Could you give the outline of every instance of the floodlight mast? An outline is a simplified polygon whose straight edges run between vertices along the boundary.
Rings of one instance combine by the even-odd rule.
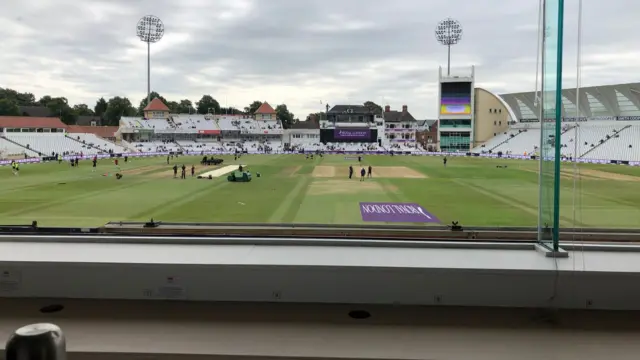
[[[462,27],[459,21],[451,18],[446,18],[438,23],[435,31],[435,35],[438,42],[443,45],[447,46],[448,53],[447,70],[447,75],[450,76],[451,64],[451,46],[456,44],[460,41],[462,37],[463,31]]]
[[[164,34],[164,24],[159,18],[153,15],[147,15],[140,19],[137,24],[137,35],[141,41],[147,43],[147,105],[151,102],[150,96],[151,91],[150,82],[150,44],[155,43],[161,40]]]

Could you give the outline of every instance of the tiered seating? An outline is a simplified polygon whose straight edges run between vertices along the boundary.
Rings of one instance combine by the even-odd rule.
[[[220,130],[225,131],[234,131],[241,130],[240,125],[240,121],[243,119],[239,119],[236,117],[232,117],[222,116],[224,117],[220,117],[217,121],[218,127],[219,125]]]
[[[111,152],[118,153],[127,151],[124,148],[113,143],[105,140],[101,138],[94,134],[80,133],[73,133],[68,136],[83,142],[95,148],[97,148],[105,152]]]
[[[616,135],[614,135],[609,140],[585,155],[584,157],[589,159],[606,160],[636,161],[640,161],[640,125],[630,125],[625,128]]]
[[[121,117],[120,121],[124,127],[136,129],[141,129],[146,127],[143,122],[143,119],[136,117]]]
[[[175,143],[158,141],[151,142],[132,142],[131,145],[139,152],[152,152],[179,151],[181,150],[179,146]]]
[[[0,159],[7,157],[22,156],[26,155],[29,157],[36,157],[39,155],[35,151],[29,150],[15,144],[5,139],[0,138]]]
[[[239,122],[239,127],[243,133],[262,133],[269,130],[282,130],[282,126],[279,121],[275,120],[264,120],[244,119],[240,119]]]
[[[510,154],[519,155],[530,154],[535,152],[540,143],[540,129],[528,128],[530,129],[513,130],[509,132],[509,139],[504,143],[494,148],[493,153],[501,152],[504,154]],[[512,133],[514,136],[510,137]]]
[[[207,141],[203,139],[199,139],[198,141],[176,141],[184,149],[188,151],[226,151],[226,150],[222,143],[213,140]]]
[[[608,134],[610,136],[614,136],[616,131],[624,127],[615,122],[610,124],[601,124],[596,123],[592,124],[583,123],[576,129],[567,131],[562,137],[562,154],[569,156],[574,156],[576,144],[573,142],[577,142],[577,156],[580,157],[599,144],[601,140],[605,140]]]
[[[67,153],[70,154],[95,154],[99,152],[98,150],[67,137],[64,133],[7,133],[5,137],[22,145],[28,146],[35,151],[39,152],[46,155]]]
[[[126,127],[136,129],[154,129],[161,130],[176,129],[179,127],[170,119],[145,119],[134,117],[122,117],[120,121]]]
[[[575,157],[598,160],[615,160],[640,161],[640,125],[635,122],[613,121],[589,121],[576,124],[563,124],[563,131],[561,139],[561,154],[566,157]],[[486,143],[484,147],[478,147],[472,150],[478,153],[486,152],[494,146],[493,153],[500,151],[505,154],[521,155],[535,153],[540,143],[540,131],[539,124],[529,124],[524,133],[525,128],[520,125],[504,134],[500,134]],[[510,139],[499,146],[494,145],[505,141],[506,139]],[[514,137],[510,135],[522,132]]]
[[[185,129],[206,130],[221,130],[216,123],[216,121],[211,118],[208,121],[205,115],[193,114],[181,114],[172,116],[173,122],[177,128]]]
[[[385,150],[380,148],[377,143],[327,143],[325,149],[329,150],[338,151],[372,151]],[[402,148],[400,144],[396,144],[399,146],[395,150],[401,150]]]
[[[395,151],[408,152],[412,152],[417,150],[418,148],[417,143],[413,142],[406,142],[402,143],[393,143],[389,145],[388,144],[387,150]],[[378,148],[377,144],[375,144],[368,147],[369,150],[378,150]]]
[[[488,141],[484,144],[473,149],[472,152],[477,153],[486,153],[500,145],[502,143],[508,140],[513,136],[518,135],[518,130],[509,130],[509,131],[499,134]]]

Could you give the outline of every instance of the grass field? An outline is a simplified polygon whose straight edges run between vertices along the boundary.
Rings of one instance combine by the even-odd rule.
[[[359,202],[375,202],[418,203],[448,225],[454,220],[468,226],[536,226],[537,220],[538,190],[537,162],[470,158],[451,158],[446,169],[438,157],[366,156],[363,163],[373,166],[373,178],[361,183],[357,178],[347,180],[347,167],[357,161],[345,160],[344,156],[334,155],[308,160],[300,155],[246,155],[237,162],[227,155],[224,165],[246,163],[254,174],[259,171],[263,176],[248,183],[228,183],[225,176],[212,180],[189,178],[185,180],[175,179],[164,158],[137,158],[122,166],[123,179],[117,181],[113,175],[117,171],[111,160],[100,160],[96,173],[92,171],[90,161],[83,161],[77,169],[65,163],[22,165],[19,176],[14,176],[9,167],[0,167],[0,224],[27,224],[36,219],[41,226],[98,226],[110,221],[124,220],[137,221],[157,220],[183,222],[242,222],[356,224],[362,223]],[[591,227],[640,228],[640,168],[609,165],[580,165],[582,176],[578,183],[576,217],[578,226]],[[571,226],[573,222],[573,195],[572,164],[563,169],[561,205],[563,226]],[[179,164],[196,164],[196,174],[215,169],[197,165],[200,158],[182,157],[174,161]]]

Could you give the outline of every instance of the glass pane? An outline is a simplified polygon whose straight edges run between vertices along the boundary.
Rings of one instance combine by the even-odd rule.
[[[543,84],[541,97],[542,111],[540,158],[540,202],[538,231],[540,241],[551,248],[556,249],[559,229],[560,144],[562,109],[562,58],[563,20],[564,0],[546,0],[544,11],[544,31],[543,56],[542,60],[543,66],[542,72]]]

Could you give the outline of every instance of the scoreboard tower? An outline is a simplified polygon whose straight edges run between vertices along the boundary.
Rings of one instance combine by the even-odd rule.
[[[474,85],[475,68],[472,65],[469,70],[463,71],[455,71],[454,69],[450,75],[444,74],[441,66],[439,69],[438,98],[438,142],[440,150],[444,152],[469,152],[473,142],[474,116],[475,112]]]

